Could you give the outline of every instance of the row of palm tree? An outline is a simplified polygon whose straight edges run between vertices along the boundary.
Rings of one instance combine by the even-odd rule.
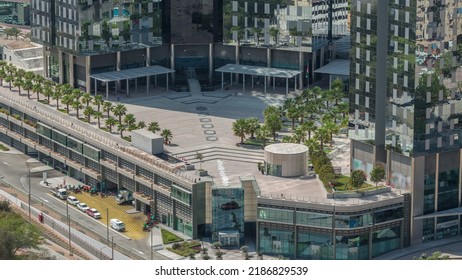
[[[31,99],[31,92],[35,93],[37,101],[50,105],[53,99],[55,103],[56,110],[65,111],[69,116],[71,113],[71,109],[75,110],[75,115],[78,119],[90,123],[92,118],[97,120],[98,128],[101,128],[101,120],[105,118],[105,125],[111,134],[116,126],[123,139],[123,132],[146,128],[146,124],[142,121],[136,124],[136,119],[133,114],[127,114],[127,109],[125,105],[121,104],[114,104],[109,101],[104,101],[103,96],[99,95],[93,96],[79,89],[74,88],[68,84],[57,84],[50,80],[46,79],[42,76],[16,67],[4,61],[0,61],[0,86],[3,86],[3,81],[7,82],[10,90],[15,86],[18,90],[18,94],[22,95],[21,90],[26,90],[28,99]],[[170,143],[173,137],[172,132],[168,129],[164,129],[161,133],[165,143]],[[148,129],[155,133],[161,130],[157,122],[150,122]],[[65,110],[60,109],[60,105],[65,105]],[[45,97],[42,101],[40,98],[41,95]],[[81,119],[80,113],[85,117]]]
[[[348,121],[346,117],[348,110],[348,104],[343,102],[344,92],[344,86],[342,80],[338,79],[333,82],[332,89],[328,90],[322,90],[318,87],[305,91],[299,96],[287,99],[282,106],[269,106],[264,110],[263,115],[265,120],[264,125],[260,124],[257,118],[243,119],[239,119],[234,122],[232,127],[234,135],[240,138],[242,145],[247,134],[251,134],[251,138],[254,138],[254,134],[265,143],[270,134],[273,138],[275,142],[277,137],[277,132],[283,128],[283,118],[290,119],[292,135],[281,138],[283,142],[304,143],[311,146],[317,144],[322,150],[327,142],[332,144],[333,135],[338,134],[341,128],[348,126]]]

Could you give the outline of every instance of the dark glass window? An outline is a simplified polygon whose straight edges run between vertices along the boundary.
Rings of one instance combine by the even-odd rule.
[[[458,196],[459,198],[458,190],[459,172],[458,168],[453,170],[440,172],[438,180],[438,211],[441,211],[449,209],[458,207]]]

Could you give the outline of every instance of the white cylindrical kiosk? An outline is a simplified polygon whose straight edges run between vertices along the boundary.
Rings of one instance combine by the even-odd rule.
[[[276,144],[269,145],[265,147],[265,173],[269,175],[277,176],[282,177],[289,177],[302,176],[306,175],[307,171],[308,151],[308,147],[304,145],[300,144],[288,143],[280,143]]]

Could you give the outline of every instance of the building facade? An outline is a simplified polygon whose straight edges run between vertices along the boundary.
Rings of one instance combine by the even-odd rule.
[[[459,235],[462,224],[460,215],[461,197],[461,130],[459,117],[462,112],[460,97],[461,68],[460,39],[462,34],[461,21],[462,4],[458,1],[358,0],[352,1],[351,12],[350,114],[351,118],[350,132],[351,144],[351,166],[369,173],[375,165],[381,165],[386,168],[388,181],[391,186],[412,192],[411,244],[414,244]]]
[[[69,83],[77,87],[85,87],[87,91],[92,90],[90,75],[105,72],[155,65],[159,65],[176,70],[169,82],[174,86],[187,85],[187,78],[197,78],[204,87],[219,84],[220,76],[214,70],[228,63],[244,64],[301,70],[313,79],[313,71],[327,63],[334,55],[332,40],[348,33],[347,22],[347,0],[334,0],[329,6],[326,1],[308,0],[281,1],[259,0],[250,1],[238,0],[196,0],[192,1],[174,0],[136,1],[124,2],[113,0],[32,0],[31,5],[31,36],[33,41],[46,46],[44,57],[47,76],[60,83]],[[308,82],[300,75],[300,88]],[[160,84],[168,82],[161,79]],[[141,79],[140,84],[147,82]]]

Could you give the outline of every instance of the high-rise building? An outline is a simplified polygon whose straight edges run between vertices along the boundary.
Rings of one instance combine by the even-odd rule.
[[[221,75],[214,70],[229,63],[292,69],[302,72],[297,81],[300,88],[307,83],[306,75],[313,81],[314,70],[324,65],[336,55],[331,40],[347,34],[347,0],[328,1],[310,0],[277,1],[271,0],[164,0],[142,1],[94,0],[32,0],[31,5],[31,33],[32,41],[45,45],[45,74],[56,81],[86,88],[88,92],[94,89],[90,75],[101,73],[157,65],[176,70],[169,82],[173,88],[186,85],[188,77],[196,77],[204,86],[219,85]],[[150,79],[141,79],[138,84],[146,83]],[[155,81],[164,84],[168,80]]]
[[[392,187],[412,192],[412,202],[410,230],[412,244],[459,235],[462,226],[461,209],[461,181],[462,155],[461,128],[462,105],[460,96],[462,80],[461,72],[462,2],[453,0],[442,1],[424,0],[354,0],[351,4],[350,116],[351,168],[364,170],[368,175],[374,166],[383,165],[387,172],[387,180]]]

